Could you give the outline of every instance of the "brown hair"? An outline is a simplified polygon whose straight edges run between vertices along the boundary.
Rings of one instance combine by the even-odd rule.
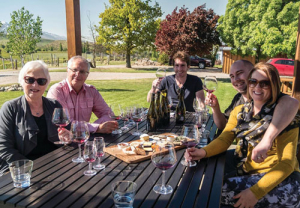
[[[173,64],[175,63],[175,59],[180,59],[182,61],[186,62],[188,67],[189,65],[190,67],[190,58],[189,54],[183,51],[179,51],[173,55]]]
[[[270,81],[271,93],[271,99],[270,104],[271,104],[275,103],[280,93],[280,79],[279,74],[277,70],[273,65],[266,63],[260,62],[259,64],[258,62],[250,72],[248,76],[248,79],[250,79],[253,73],[256,71],[260,70],[266,73],[267,76]],[[248,100],[252,100],[252,99],[249,93],[249,85],[247,85],[247,98]]]

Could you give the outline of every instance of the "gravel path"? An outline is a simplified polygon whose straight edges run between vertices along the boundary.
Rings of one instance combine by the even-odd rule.
[[[91,72],[89,75],[88,80],[108,80],[123,79],[121,80],[128,79],[132,79],[155,78],[155,74],[153,73],[125,73],[105,72]],[[221,69],[215,68],[209,68],[203,69],[195,68],[191,68],[188,73],[191,74],[201,77],[204,77],[210,75],[216,76],[218,78],[229,78],[229,75],[221,72]],[[15,83],[18,83],[18,78],[19,70],[0,70],[0,85],[7,85]],[[51,68],[50,71],[51,81],[60,81],[66,78],[67,73],[65,72],[51,72]],[[121,68],[125,68],[125,64],[124,66],[116,65],[117,66],[110,65],[109,67],[107,66],[101,66],[96,68],[115,68],[119,67]],[[133,68],[149,68],[149,66],[142,66],[144,67],[138,66],[139,67],[133,66]],[[172,74],[175,72],[168,72],[167,75]],[[170,68],[171,71],[174,69]]]

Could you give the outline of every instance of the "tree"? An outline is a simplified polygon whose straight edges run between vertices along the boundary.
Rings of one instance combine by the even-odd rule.
[[[229,0],[226,9],[225,15],[220,17],[219,22],[218,30],[223,41],[227,44],[232,47],[232,52],[236,54],[245,55],[252,55],[256,57],[256,62],[267,56],[273,57],[279,54],[291,57],[295,57],[298,17],[299,5],[299,1],[281,0],[255,0],[257,1],[241,0],[237,1]]]
[[[42,33],[42,21],[38,15],[35,21],[33,18],[33,14],[29,14],[31,13],[23,7],[17,11],[13,11],[11,15],[11,20],[8,27],[7,32],[7,37],[9,40],[7,44],[8,48],[12,53],[14,55],[20,56],[22,61],[22,65],[24,65],[24,61],[23,58],[25,54],[35,53],[37,43],[40,42]]]
[[[219,16],[214,13],[212,9],[206,10],[205,11],[204,6],[199,6],[191,13],[187,8],[183,7],[177,12],[177,6],[172,13],[166,16],[166,19],[161,22],[160,27],[156,35],[155,44],[157,48],[160,52],[164,52],[171,56],[175,53],[180,50],[188,52],[190,54],[196,54],[201,56],[207,54],[209,54],[215,44],[220,44],[219,35],[216,29]]]
[[[63,51],[63,47],[61,42],[60,45],[60,51]]]
[[[2,26],[2,22],[0,20],[0,37],[3,36],[4,33],[3,32],[1,28]]]
[[[101,21],[99,23],[100,25],[98,29],[99,35],[97,42],[100,43],[116,52],[126,52],[126,67],[131,69],[130,57],[131,53],[134,48],[146,48],[152,45],[155,39],[155,35],[159,26],[160,20],[159,18],[162,14],[161,9],[156,1],[153,6],[148,5],[152,0],[109,0],[110,6],[105,5],[105,11],[100,14]]]

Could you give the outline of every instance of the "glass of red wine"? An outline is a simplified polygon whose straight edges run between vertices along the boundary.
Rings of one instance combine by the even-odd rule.
[[[213,93],[217,88],[217,78],[214,76],[206,76],[204,81],[203,88],[206,91],[210,93]]]
[[[56,125],[61,129],[67,126],[70,122],[70,118],[68,110],[64,108],[55,108],[52,117],[52,123]],[[61,140],[59,141],[55,141],[54,144],[68,144],[69,142],[70,141]]]
[[[74,120],[71,125],[70,134],[71,132],[71,137],[72,141],[78,144],[79,154],[77,158],[73,158],[72,161],[76,163],[80,163],[84,162],[84,158],[81,155],[81,145],[85,143],[88,139],[90,135],[87,123],[84,121],[80,121]]]
[[[182,145],[183,145],[187,147],[187,148],[191,148],[196,146],[199,142],[200,137],[201,135],[198,129],[198,126],[193,124],[191,125],[184,125],[181,134],[182,136],[187,137],[183,140]],[[184,158],[181,162],[181,164],[186,166],[191,167],[196,166],[197,163],[194,161],[186,161]]]
[[[121,119],[121,116],[118,114],[117,113],[115,110],[114,106],[111,105],[110,108],[109,116],[110,118],[115,120],[117,121]],[[112,134],[121,134],[122,132],[122,130],[121,129],[117,129],[113,131],[112,130]]]
[[[142,134],[139,130],[138,124],[145,118],[145,116],[143,108],[137,107],[136,107],[133,113],[132,118],[134,122],[135,122],[137,127],[136,131],[131,134],[135,136],[140,136]]]
[[[169,185],[165,185],[165,171],[171,168],[175,165],[177,161],[176,152],[175,152],[173,144],[159,143],[158,142],[159,150],[159,151],[154,152],[154,153],[151,157],[151,159],[153,163],[158,169],[162,170],[162,184],[158,184],[153,187],[154,192],[158,193],[159,194],[169,194],[173,192],[173,188]]]
[[[101,157],[105,156],[104,155],[105,142],[103,137],[95,137],[93,141],[96,149],[96,156],[98,159],[98,163],[92,167],[95,168],[93,169],[100,170],[105,168],[105,165],[101,164]]]
[[[92,176],[96,174],[98,172],[92,169],[92,164],[96,159],[97,149],[96,151],[96,146],[95,146],[93,141],[87,141],[84,146],[83,157],[85,160],[89,165],[89,169],[84,171],[84,175],[88,176]]]

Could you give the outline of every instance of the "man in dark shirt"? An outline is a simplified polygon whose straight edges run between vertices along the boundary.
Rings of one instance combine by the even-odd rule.
[[[204,101],[204,94],[202,84],[202,80],[197,76],[186,74],[190,67],[190,57],[186,52],[179,51],[173,56],[174,62],[174,70],[175,74],[168,76],[161,80],[159,79],[155,79],[152,84],[152,86],[149,92],[147,97],[147,101],[150,102],[151,94],[156,92],[158,90],[160,91],[166,89],[168,90],[168,96],[172,98],[173,106],[176,106],[178,102],[178,92],[180,88],[184,88],[185,93],[184,98],[185,106],[187,111],[194,112],[193,101],[195,97],[200,98],[203,103]]]

